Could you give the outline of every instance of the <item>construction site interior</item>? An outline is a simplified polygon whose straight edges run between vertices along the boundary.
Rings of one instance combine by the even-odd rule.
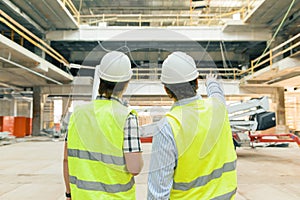
[[[208,73],[217,74],[223,87],[234,141],[238,157],[238,189],[236,199],[240,200],[275,199],[300,200],[300,25],[300,0],[183,0],[179,1],[163,0],[130,0],[126,1],[108,0],[0,0],[0,199],[64,199],[64,186],[62,174],[62,161],[64,140],[70,116],[76,106],[90,102],[93,98],[95,91],[95,68],[107,52],[115,50],[122,51],[130,57],[133,74],[123,98],[138,114],[140,126],[161,120],[174,103],[167,95],[160,80],[162,64],[169,54],[175,51],[183,51],[194,58],[199,74],[199,87],[198,92],[203,98],[207,98],[205,78]],[[146,199],[147,183],[147,169],[150,158],[152,137],[148,135],[141,135],[144,154],[145,168],[137,178],[137,199]]]

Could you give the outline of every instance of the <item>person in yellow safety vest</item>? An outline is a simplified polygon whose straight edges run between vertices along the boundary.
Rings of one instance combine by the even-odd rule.
[[[129,58],[124,53],[113,51],[106,54],[102,59],[99,68],[98,74],[100,78],[99,91],[99,97],[95,100],[87,104],[76,107],[71,116],[68,128],[68,133],[66,139],[64,153],[64,176],[66,188],[66,199],[71,200],[121,199],[135,199],[135,185],[134,176],[140,173],[143,166],[142,153],[139,136],[138,127],[137,115],[135,111],[130,109],[122,103],[121,98],[128,85],[130,79],[132,75],[131,64]]]
[[[181,52],[174,52],[168,56],[162,65],[162,71],[161,80],[164,85],[165,90],[169,97],[175,101],[172,108],[158,124],[159,132],[153,136],[152,152],[148,180],[148,200],[168,199],[193,200],[227,200],[235,198],[237,187],[236,160],[237,158],[233,143],[231,130],[228,117],[223,90],[217,80],[215,75],[209,74],[206,81],[207,90],[209,98],[203,99],[197,95],[198,83],[197,79],[199,75],[193,58],[185,53]]]

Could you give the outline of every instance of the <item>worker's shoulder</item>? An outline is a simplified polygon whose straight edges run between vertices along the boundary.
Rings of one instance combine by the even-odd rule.
[[[74,110],[74,112],[80,112],[89,110],[93,108],[93,104],[91,101],[90,103],[82,104],[76,106]]]
[[[224,105],[224,104],[219,98],[215,97],[211,96],[213,97],[208,97],[208,98],[203,101],[205,101],[209,103],[216,104]]]
[[[206,99],[205,100],[205,104],[204,102],[205,107],[210,107],[214,109],[215,110],[225,110],[223,109],[227,110],[227,108],[226,103],[222,102],[219,98],[214,97],[210,97]]]

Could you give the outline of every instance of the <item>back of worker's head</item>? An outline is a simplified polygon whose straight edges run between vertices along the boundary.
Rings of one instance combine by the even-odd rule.
[[[176,100],[178,100],[195,96],[197,92],[195,91],[198,89],[198,85],[197,79],[199,75],[196,66],[194,59],[190,56],[183,52],[174,52],[168,56],[165,60],[162,65],[162,69],[161,80],[165,87],[167,93],[169,97],[173,98]]]
[[[131,64],[130,60],[127,55],[121,52],[116,51],[112,51],[103,56],[102,60],[101,60],[99,68],[98,75],[100,79],[99,91],[99,95],[103,95],[107,97],[112,97],[110,96],[115,95],[117,96],[124,91],[124,90],[132,76]]]

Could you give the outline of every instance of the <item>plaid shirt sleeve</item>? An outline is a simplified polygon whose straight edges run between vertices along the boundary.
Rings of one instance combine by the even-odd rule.
[[[142,152],[141,148],[140,139],[139,133],[137,116],[130,113],[126,121],[124,129],[124,139],[123,152],[126,153],[138,152]]]

